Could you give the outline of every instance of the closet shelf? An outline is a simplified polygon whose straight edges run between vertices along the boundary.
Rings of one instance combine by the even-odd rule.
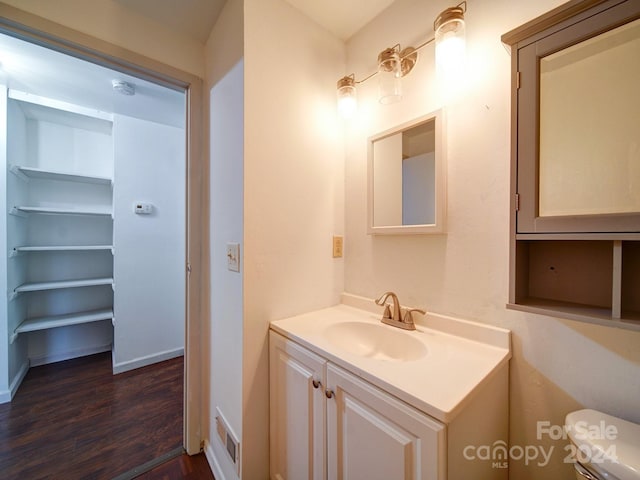
[[[13,248],[13,252],[17,253],[24,252],[37,252],[60,251],[81,251],[112,250],[114,249],[113,245],[66,245],[62,246],[19,246]]]
[[[36,214],[65,215],[74,215],[97,216],[112,216],[112,212],[104,209],[91,208],[83,209],[70,208],[44,207],[14,206],[10,213],[19,216],[24,216],[31,213]]]
[[[18,101],[24,113],[26,118],[56,123],[82,129],[86,129],[111,134],[113,119],[113,114],[106,112],[69,103],[12,89],[8,89],[8,98]]]
[[[22,166],[13,165],[10,169],[11,172],[22,178],[28,179],[32,178],[36,179],[59,180],[72,182],[108,185],[112,183],[112,179],[107,177],[91,175],[86,175],[75,173],[51,170]]]
[[[105,320],[113,319],[113,309],[96,310],[81,312],[71,314],[50,316],[27,319],[21,322],[19,326],[14,331],[9,341],[13,343],[19,334],[29,332],[66,326],[82,324]]]
[[[49,290],[94,286],[107,285],[113,285],[113,278],[95,278],[93,279],[70,280],[64,281],[44,282],[26,283],[19,286],[14,289],[14,293]]]

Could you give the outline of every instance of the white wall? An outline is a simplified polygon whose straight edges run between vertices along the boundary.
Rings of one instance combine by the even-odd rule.
[[[0,314],[3,318],[8,316],[8,300],[6,292],[8,292],[7,277],[7,258],[6,253],[8,252],[6,219],[7,215],[7,197],[6,192],[0,196],[0,272],[6,272],[0,275]],[[5,85],[0,85],[0,185],[6,185],[8,172],[7,165],[7,91]],[[0,321],[0,342],[0,365],[8,364],[9,346],[4,339],[8,338],[8,332],[9,328],[8,321]],[[9,383],[9,368],[2,367],[0,370],[0,403],[10,400]]]
[[[204,437],[207,441],[205,451],[216,478],[230,480],[238,477],[237,469],[230,460],[216,432],[215,419],[218,410],[237,439],[241,439],[243,423],[242,396],[243,275],[244,261],[243,227],[244,223],[243,207],[244,105],[243,24],[243,1],[231,0],[226,3],[206,45],[206,74],[205,117],[208,121],[209,167],[208,235],[209,239],[209,320],[204,349],[207,354],[203,391],[205,391],[204,407],[207,413]],[[226,242],[240,243],[240,273],[227,270]]]
[[[393,226],[402,225],[403,215],[403,176],[402,145],[402,134],[398,133],[373,142],[373,171],[374,211],[373,226]]]
[[[185,200],[186,184],[185,133],[183,129],[115,114],[113,131],[114,143],[114,281],[115,285],[114,304],[115,319],[113,361],[116,373],[177,356],[182,355],[184,347],[186,260],[185,247]],[[148,215],[134,214],[133,207],[138,201],[152,204],[152,213]]]
[[[546,421],[561,425],[567,412],[586,406],[639,422],[640,367],[639,333],[506,310],[508,291],[510,130],[510,57],[499,39],[502,34],[564,2],[560,0],[493,0],[467,2],[467,49],[469,66],[465,88],[454,94],[447,109],[448,182],[448,231],[447,235],[394,237],[366,236],[366,138],[438,108],[442,102],[435,80],[433,46],[423,49],[414,71],[403,79],[404,98],[399,104],[377,106],[375,80],[359,87],[359,113],[348,126],[346,169],[346,224],[345,291],[373,298],[391,288],[404,304],[512,329],[514,357],[511,362],[510,395],[510,445],[555,447],[549,466],[525,465],[524,460],[511,460],[510,479],[567,479],[573,474],[564,462],[564,442],[536,438],[536,421]],[[382,49],[399,42],[404,46],[419,43],[432,35],[430,19],[452,4],[446,1],[399,0],[347,43],[348,73],[354,71],[358,79],[374,70],[376,56]]]
[[[407,158],[402,161],[402,166],[403,172],[402,176],[403,184],[402,188],[403,200],[403,224],[407,225],[420,224],[431,224],[435,223],[435,152],[430,152]]]
[[[27,121],[19,107],[12,101],[7,101],[7,116],[6,131],[3,127],[3,135],[7,136],[6,152],[8,165],[26,162],[27,152]],[[13,344],[8,344],[8,380],[11,393],[15,395],[15,391],[28,367],[28,340],[24,335],[16,339]],[[6,229],[6,248],[1,251],[9,253],[13,246],[26,243],[27,231],[27,226],[23,218],[7,214],[6,222],[1,222]],[[15,256],[7,259],[6,269],[0,269],[6,273],[7,286],[1,290],[10,292],[17,286],[25,282],[27,277],[26,266],[26,258],[19,256]],[[27,312],[26,298],[21,295],[8,302],[6,313],[7,317],[7,332],[9,336],[26,316]],[[27,196],[23,181],[13,174],[8,174],[6,180],[6,193],[7,209],[2,210],[6,212],[13,205],[26,202]]]
[[[237,474],[215,432],[215,416],[220,412],[236,439],[241,438],[243,423],[242,413],[243,321],[243,275],[239,272],[232,272],[227,269],[226,244],[232,242],[240,244],[240,267],[244,270],[243,217],[243,100],[244,70],[242,60],[210,90],[211,113],[210,118],[211,163],[209,180],[210,190],[210,269],[211,281],[210,304],[211,331],[210,396],[210,443],[225,479],[236,478]]]
[[[335,81],[343,74],[344,45],[281,0],[228,1],[207,43],[207,85],[212,88],[210,103],[210,221],[211,311],[209,427],[210,460],[223,478],[235,478],[225,454],[218,445],[214,425],[215,408],[219,407],[235,433],[241,437],[242,478],[266,478],[268,474],[268,376],[267,335],[269,320],[338,303],[343,286],[342,260],[331,258],[331,235],[343,233],[343,149],[342,125],[335,112]],[[241,276],[226,270],[225,243],[239,240],[241,244]]]

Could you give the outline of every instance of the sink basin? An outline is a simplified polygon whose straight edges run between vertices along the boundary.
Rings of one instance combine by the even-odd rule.
[[[335,346],[347,352],[363,357],[392,361],[410,361],[417,360],[427,355],[428,351],[426,346],[418,339],[412,336],[413,332],[405,332],[386,325],[361,322],[348,321],[330,325],[325,328],[323,333],[326,339]]]

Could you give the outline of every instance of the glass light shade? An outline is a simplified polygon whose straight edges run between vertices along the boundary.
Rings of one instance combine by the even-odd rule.
[[[346,119],[351,117],[357,109],[357,93],[355,85],[355,79],[351,76],[346,76],[338,81],[337,96],[337,101],[338,111],[341,116]]]
[[[379,96],[379,102],[382,104],[390,104],[398,101],[402,99],[401,80],[402,74],[400,58],[397,50],[390,48],[380,53],[378,57]]]
[[[464,75],[465,53],[465,25],[462,8],[458,7],[453,7],[442,12],[436,21],[435,38],[436,67],[438,75],[442,76],[447,80],[455,80],[455,77]]]

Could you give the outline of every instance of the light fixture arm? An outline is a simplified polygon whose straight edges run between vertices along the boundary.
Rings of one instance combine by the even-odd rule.
[[[416,47],[407,47],[400,51],[401,46],[398,44],[391,48],[399,50],[399,57],[401,62],[406,60],[415,59],[411,64],[411,67],[405,72],[403,67],[403,76],[409,73],[417,61],[417,55],[418,51],[435,41],[435,37],[432,37],[427,40],[421,44]],[[360,80],[356,80],[354,72],[346,76],[353,78],[355,84],[360,84],[364,83],[378,74],[378,70],[377,70]]]
[[[383,50],[378,56],[378,69],[361,79],[357,81],[354,72],[338,80],[338,101],[343,103],[348,100],[354,107],[356,91],[355,86],[366,82],[381,72],[385,75],[385,82],[392,81],[387,79],[387,74],[391,73],[396,82],[411,72],[418,60],[418,52],[431,43],[436,43],[436,62],[439,66],[438,57],[439,47],[442,43],[443,36],[458,35],[462,32],[462,49],[458,43],[452,53],[458,54],[460,50],[464,51],[464,15],[467,10],[467,1],[465,0],[455,6],[446,9],[437,16],[433,23],[434,35],[416,47],[407,47],[402,49],[399,43],[391,47]],[[398,82],[396,87],[391,87],[391,93],[386,92],[380,96],[380,103],[391,103],[401,97]],[[395,99],[383,101],[382,100],[394,98]],[[455,54],[450,57],[455,58]]]

